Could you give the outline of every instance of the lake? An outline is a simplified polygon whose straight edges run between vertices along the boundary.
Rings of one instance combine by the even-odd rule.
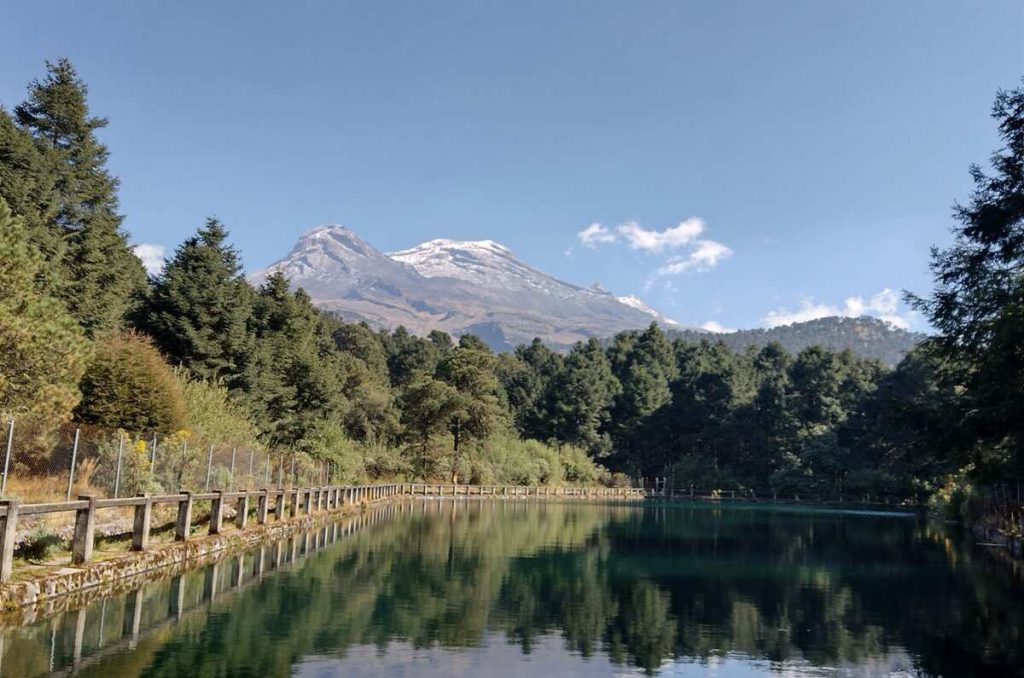
[[[402,501],[179,576],[151,582],[137,591],[92,602],[85,608],[3,631],[0,676],[22,677],[73,672],[85,676],[620,676],[643,675],[682,676],[1001,676],[1024,675],[1024,589],[1020,577],[957,531],[910,515],[782,507],[469,500]]]

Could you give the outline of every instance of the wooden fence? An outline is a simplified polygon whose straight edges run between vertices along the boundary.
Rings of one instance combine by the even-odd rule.
[[[236,502],[235,524],[240,530],[246,527],[251,511],[250,500],[255,500],[255,519],[257,524],[266,524],[271,515],[278,521],[291,517],[335,510],[347,505],[369,503],[397,496],[455,496],[528,497],[598,499],[641,499],[648,495],[645,490],[633,488],[494,486],[395,483],[359,486],[335,486],[296,488],[277,488],[243,491],[220,491],[197,493],[183,491],[178,494],[109,499],[83,495],[76,501],[30,504],[23,504],[13,499],[0,501],[0,582],[7,582],[12,574],[18,522],[22,517],[75,512],[71,562],[74,566],[92,560],[98,512],[105,509],[133,507],[132,551],[145,551],[149,544],[153,506],[161,504],[177,504],[177,516],[174,527],[175,541],[187,541],[191,535],[193,507],[197,501],[210,501],[209,535],[219,534],[223,528],[224,508],[227,502]]]

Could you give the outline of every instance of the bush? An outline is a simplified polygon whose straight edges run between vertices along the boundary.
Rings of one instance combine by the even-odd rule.
[[[122,497],[131,496],[141,493],[159,493],[162,489],[151,470],[151,443],[122,432],[101,438],[97,446],[97,464],[93,483],[108,489],[113,492],[117,471],[118,458],[121,436],[125,437],[121,455],[121,469],[118,496]]]
[[[150,341],[141,335],[129,333],[114,335],[98,340],[94,356],[81,381],[82,400],[74,412],[78,421],[109,429],[121,429],[136,432],[170,433],[185,427],[187,418],[186,404],[180,384],[173,371]]]
[[[258,429],[246,411],[230,399],[228,391],[220,382],[190,378],[184,370],[177,370],[176,377],[181,386],[187,410],[190,430],[197,437],[196,444],[205,443],[256,449],[261,447],[258,441]]]
[[[66,540],[46,528],[39,527],[34,530],[21,542],[14,555],[27,561],[40,562],[48,560],[58,552],[67,548]]]

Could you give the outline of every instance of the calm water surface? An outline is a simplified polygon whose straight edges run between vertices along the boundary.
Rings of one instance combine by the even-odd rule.
[[[683,504],[654,506],[436,500],[399,504],[237,557],[48,619],[2,631],[1,677],[76,673],[85,676],[617,676],[640,675],[685,676],[1008,676],[1024,674],[1024,589],[1018,576],[945,529],[910,516]]]

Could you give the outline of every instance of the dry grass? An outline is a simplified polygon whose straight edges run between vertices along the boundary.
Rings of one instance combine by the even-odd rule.
[[[68,478],[67,474],[52,476],[17,476],[12,474],[7,486],[7,496],[17,499],[23,503],[41,503],[61,501],[66,500]],[[95,470],[96,462],[90,459],[83,462],[73,484],[71,496],[75,499],[78,495],[93,494],[99,496],[103,494],[90,485]]]

